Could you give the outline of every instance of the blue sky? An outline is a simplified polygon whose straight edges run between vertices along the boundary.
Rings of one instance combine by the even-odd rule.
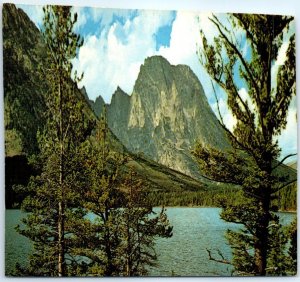
[[[198,77],[203,86],[206,95],[213,110],[217,112],[216,102],[214,97],[210,79],[199,63],[196,51],[201,45],[199,33],[201,27],[211,42],[218,31],[209,20],[211,13],[201,13],[178,11],[129,10],[74,7],[74,12],[78,13],[78,21],[75,27],[75,31],[81,34],[85,41],[79,52],[78,56],[73,62],[75,69],[80,72],[84,72],[84,78],[80,86],[85,86],[89,97],[94,100],[100,94],[108,104],[112,95],[119,85],[126,93],[131,94],[141,65],[146,57],[157,55],[161,55],[167,58],[171,64],[188,64]],[[290,110],[287,128],[279,138],[280,145],[283,149],[283,155],[296,152],[297,144],[296,134],[297,130],[296,117],[296,99],[294,99]],[[221,89],[216,87],[220,102],[220,108],[225,122],[229,128],[233,128],[235,121],[228,109],[226,103],[226,96]],[[37,25],[41,25],[43,15],[41,6],[35,6],[21,5],[21,7]],[[288,45],[284,45],[274,67],[274,75],[280,64],[284,62],[285,52]],[[239,92],[243,98],[247,99],[247,90],[242,81],[238,79]],[[242,45],[245,57],[249,60],[251,54],[247,42],[243,38]],[[221,15],[225,20],[225,15]],[[287,36],[284,42],[288,40]]]

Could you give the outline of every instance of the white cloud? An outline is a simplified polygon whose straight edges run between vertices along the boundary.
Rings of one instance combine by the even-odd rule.
[[[225,126],[232,132],[234,127],[235,126],[237,122],[235,117],[232,114],[228,108],[226,99],[220,98],[219,101],[219,108],[221,116],[221,117],[223,120]],[[217,102],[216,102],[212,104],[211,105],[211,106],[217,117],[220,119],[219,115]]]
[[[243,102],[247,102],[249,108],[251,112],[253,112],[255,108],[254,104],[252,100],[248,94],[247,90],[244,88],[240,88],[238,92],[240,96],[243,101]]]
[[[130,95],[139,71],[139,67],[143,62],[146,57],[154,55],[161,55],[168,59],[171,64],[185,64],[189,65],[199,78],[208,97],[210,97],[212,92],[209,77],[200,65],[196,52],[201,43],[199,31],[201,25],[204,31],[212,39],[216,32],[214,25],[209,21],[210,13],[199,14],[188,12],[177,12],[176,17],[173,23],[169,47],[161,46],[157,52],[154,35],[160,27],[171,23],[172,18],[171,13],[163,11],[151,11],[141,10],[137,12],[136,16],[130,19],[129,15],[129,11],[115,10],[92,9],[93,20],[97,21],[101,20],[101,24],[107,24],[102,31],[100,36],[93,38],[91,37],[85,38],[85,44],[81,49],[79,55],[79,60],[75,60],[74,65],[79,71],[85,71],[85,77],[80,85],[85,85],[90,98],[94,99],[100,94],[104,97],[105,101],[109,102],[111,96],[118,85]],[[125,23],[116,22],[112,25],[109,25],[113,18],[113,14],[121,16],[127,16]],[[95,73],[98,75],[97,80],[93,80]],[[93,56],[87,54],[89,53],[93,54]]]
[[[287,58],[286,53],[289,46],[289,41],[291,37],[295,32],[295,21],[292,21],[289,25],[289,29],[284,31],[283,37],[283,41],[278,51],[277,57],[273,65],[272,66],[271,71],[272,83],[272,87],[275,88],[277,87],[277,77],[278,71],[280,66],[284,64]]]
[[[197,45],[200,41],[199,34],[199,26],[196,15],[188,12],[178,12],[175,20],[173,23],[172,30],[169,47],[161,47],[158,53],[166,58],[170,63],[175,64],[187,64],[195,71],[197,71],[199,64],[198,59],[196,53],[197,49]]]
[[[238,92],[242,100],[245,102],[247,101],[249,104],[249,99],[250,101],[249,96],[247,90],[245,88],[241,88]]]
[[[106,102],[110,101],[111,96],[118,86],[131,95],[134,83],[138,75],[139,69],[145,58],[155,54],[156,44],[154,35],[160,27],[170,23],[172,19],[172,14],[168,12],[139,11],[135,17],[127,20],[124,24],[119,22],[115,22],[110,26],[103,28],[99,36],[89,36],[85,38],[85,42],[79,51],[78,59],[73,60],[74,69],[85,74],[80,86],[85,85],[88,94],[91,99],[94,99],[101,94]]]
[[[275,65],[278,65],[279,66],[284,64],[287,58],[286,53],[287,50],[289,46],[289,42],[287,41],[285,41],[281,46],[278,53],[277,59],[275,63]]]
[[[94,99],[101,94],[107,103],[118,85],[130,95],[141,66],[147,56],[158,55],[164,56],[173,64],[188,64],[200,80],[210,104],[217,116],[217,111],[210,78],[200,64],[196,53],[197,47],[201,47],[200,33],[200,26],[210,42],[217,33],[216,27],[209,21],[210,13],[203,13],[199,14],[187,12],[178,12],[172,26],[171,38],[169,47],[162,47],[156,52],[156,44],[154,35],[161,26],[171,23],[172,18],[171,13],[155,11],[142,11],[102,9],[92,9],[74,8],[78,13],[77,29],[85,25],[90,16],[95,24],[101,25],[101,34],[86,36],[84,45],[79,52],[78,59],[74,59],[74,68],[80,72],[84,71],[85,75],[81,85],[85,85],[90,98]],[[297,143],[295,136],[297,127],[295,118],[296,108],[291,107],[288,117],[288,123],[286,128],[278,139],[281,148],[283,148],[284,154],[296,151]],[[216,89],[224,122],[231,131],[236,123],[227,106],[225,93],[217,86]],[[272,69],[272,77],[274,78],[280,65],[285,62],[289,36],[295,31],[293,26],[283,39],[283,43],[278,55],[277,60]],[[43,15],[41,6],[33,6],[21,5],[37,26],[41,24]],[[245,101],[251,102],[244,87],[238,91]],[[249,47],[247,42],[241,47],[245,56],[249,53]],[[122,17],[127,20],[123,22],[113,22],[115,16]],[[250,107],[254,106],[249,102]]]
[[[281,135],[277,138],[279,145],[280,148],[282,148],[281,158],[285,157],[287,154],[296,153],[297,151],[297,118],[296,97],[294,97],[291,102],[288,113],[287,120],[287,124],[286,128],[282,131]],[[291,160],[289,159],[286,161],[288,162]]]

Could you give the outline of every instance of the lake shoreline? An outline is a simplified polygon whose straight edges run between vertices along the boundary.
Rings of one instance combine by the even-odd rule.
[[[209,206],[155,206],[152,208],[167,208],[165,209],[170,208],[211,208],[222,209],[221,207]],[[278,212],[282,213],[286,213],[297,214],[297,210],[278,210]],[[7,208],[4,210],[22,210],[19,208]]]
[[[154,206],[154,208],[161,208],[163,207],[167,209],[168,208],[211,208],[222,209],[221,207],[211,206]],[[297,210],[279,210],[276,212],[285,213],[297,214]]]

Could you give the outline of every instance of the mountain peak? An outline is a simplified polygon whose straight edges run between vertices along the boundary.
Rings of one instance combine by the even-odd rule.
[[[144,64],[141,67],[141,71],[150,70],[158,71],[161,70],[175,72],[173,71],[178,71],[179,69],[184,72],[188,72],[193,74],[194,75],[195,75],[192,70],[188,65],[183,64],[173,65],[164,57],[160,55],[153,55],[155,56],[148,57],[144,60]]]
[[[162,65],[171,66],[171,65],[168,60],[164,57],[160,55],[156,55],[148,57],[144,60],[144,66],[155,65],[161,64]]]
[[[113,97],[116,96],[124,96],[122,95],[127,96],[129,97],[129,96],[125,91],[124,92],[120,86],[117,86],[117,88],[113,94],[112,96],[112,100],[114,99]]]
[[[204,144],[209,144],[218,148],[226,146],[226,137],[209,105],[201,84],[198,78],[188,66],[182,65],[172,65],[162,56],[147,57],[141,67],[131,96],[122,95],[114,93],[109,109],[109,115],[108,119],[110,128],[129,150],[136,153],[141,152],[155,161],[194,177],[199,177],[198,167],[191,155],[190,149],[195,145],[195,141],[199,140]]]
[[[163,74],[163,72],[167,72],[165,73],[171,72],[172,66],[167,59],[162,56],[160,56],[156,55],[156,56],[147,57],[144,61],[144,63],[142,66],[141,64],[140,73],[142,76],[143,72],[156,74],[157,76]]]

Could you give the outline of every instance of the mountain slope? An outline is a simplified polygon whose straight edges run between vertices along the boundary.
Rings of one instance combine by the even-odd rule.
[[[47,86],[44,80],[40,77],[38,69],[40,65],[45,64],[45,51],[39,31],[24,12],[11,4],[3,4],[3,59],[4,81],[4,103],[5,125],[5,151],[7,156],[31,153],[37,149],[36,136],[37,130],[43,127],[44,120],[43,117],[43,111],[45,104],[43,94]]]
[[[39,66],[46,69],[47,63],[47,59],[40,32],[21,9],[17,9],[13,4],[3,4],[3,30],[4,86],[5,108],[5,125],[6,167],[5,173],[6,183],[6,207],[9,208],[13,206],[14,202],[22,200],[22,195],[17,195],[12,190],[12,186],[16,184],[26,185],[31,174],[35,173],[29,165],[28,167],[27,157],[34,153],[38,153],[37,143],[36,138],[37,130],[42,130],[44,125],[43,113],[45,112],[46,106],[44,94],[47,90],[47,82],[43,77],[39,75]],[[130,160],[127,165],[134,168],[149,190],[159,190],[161,191],[173,189],[182,190],[200,190],[206,187],[206,185],[175,171],[139,156],[129,153],[111,130],[108,135],[110,147],[114,151],[128,155]],[[103,107],[104,102],[101,97],[94,102],[88,100],[88,97],[84,89],[76,89],[74,99],[80,99],[84,104],[84,112],[91,121],[98,122],[96,115],[92,109]],[[116,98],[125,94],[119,89],[115,96]],[[21,165],[24,169],[22,170],[18,169]],[[95,112],[100,115],[100,110]]]
[[[142,68],[132,95],[129,96],[119,88],[113,95],[112,101],[107,110],[109,124],[113,131],[109,131],[108,137],[110,146],[113,151],[128,155],[129,161],[127,165],[133,168],[144,182],[149,193],[158,191],[180,200],[183,192],[202,199],[212,191],[225,193],[229,195],[228,188],[213,182],[201,178],[196,164],[190,154],[190,149],[198,138],[204,144],[213,145],[221,149],[227,148],[228,142],[209,106],[198,79],[187,66],[172,66],[162,57],[147,58]],[[31,174],[35,172],[28,166],[27,157],[34,153],[38,153],[36,137],[37,130],[43,130],[44,121],[43,114],[46,109],[44,94],[47,90],[47,81],[39,74],[40,67],[47,68],[47,56],[40,32],[23,11],[10,4],[3,4],[3,40],[5,131],[6,167],[5,171],[6,187],[6,207],[12,207],[12,202],[21,199],[22,195],[12,194],[12,186],[16,184],[26,184]],[[84,105],[84,112],[91,122],[98,122],[96,114],[100,115],[104,104],[101,97],[94,102],[89,100],[87,94],[84,89],[74,91],[74,99],[79,99]],[[289,176],[295,176],[295,171],[280,165],[279,171],[289,171]],[[216,194],[210,194],[212,201],[205,203],[210,205],[215,203]],[[195,204],[194,198],[190,200],[180,204]],[[128,148],[135,153],[129,152],[119,139],[122,139]],[[293,192],[287,199],[296,199]],[[172,201],[164,201],[164,203],[175,203]],[[186,176],[187,172],[194,177]],[[234,200],[235,193],[233,197],[226,196]]]
[[[210,107],[199,80],[189,67],[184,65],[173,66],[164,58],[160,56],[155,56],[146,59],[141,68],[131,96],[118,89],[114,95],[111,103],[108,107],[108,120],[110,128],[127,148],[134,153],[141,153],[162,164],[194,177],[199,178],[198,166],[191,155],[190,150],[194,147],[196,140],[223,150],[229,146],[226,135]]]
[[[38,130],[42,130],[44,126],[45,120],[44,114],[46,107],[46,94],[49,87],[49,84],[45,77],[44,73],[49,63],[49,58],[47,58],[46,47],[44,43],[40,32],[22,9],[17,9],[15,5],[11,4],[3,4],[3,62],[4,84],[4,101],[5,123],[5,152],[6,156],[24,155],[30,155],[38,152],[36,136]],[[75,86],[74,96],[84,104],[83,110],[88,119],[95,122],[97,121],[97,117],[93,110],[94,102],[87,100],[87,95],[84,89],[80,90]],[[101,97],[95,103],[101,107],[101,99],[105,103]],[[70,77],[69,83],[74,84]]]

